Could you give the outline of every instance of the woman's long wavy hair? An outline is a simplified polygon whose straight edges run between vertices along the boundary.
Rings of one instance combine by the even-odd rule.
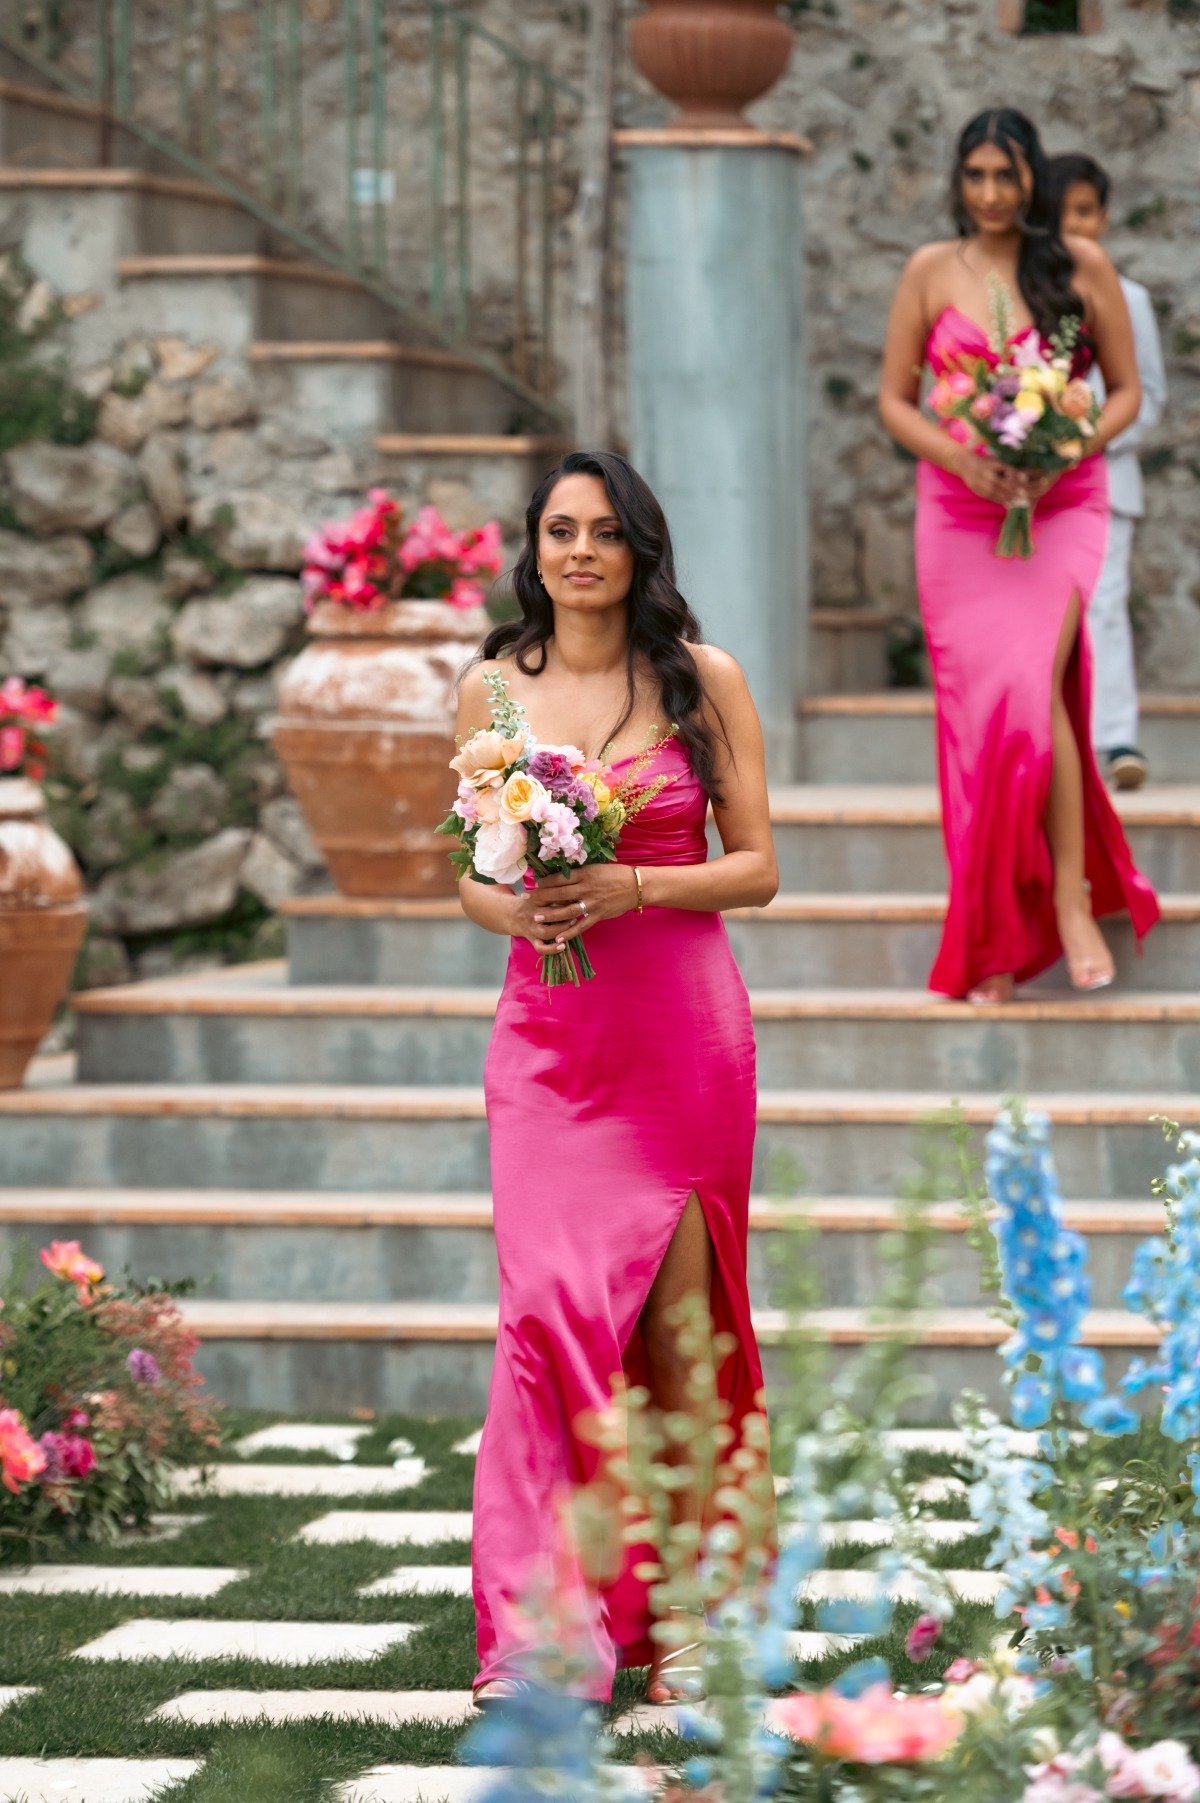
[[[718,737],[724,738],[719,712],[705,696],[696,662],[685,646],[703,642],[701,626],[677,586],[674,551],[664,511],[647,483],[624,458],[616,453],[572,451],[545,477],[532,495],[526,514],[526,540],[509,579],[521,610],[521,618],[496,625],[487,635],[478,656],[485,661],[509,654],[524,673],[535,676],[544,670],[554,627],[554,604],[538,576],[540,524],[552,491],[565,476],[596,476],[603,484],[634,558],[633,578],[627,602],[628,635],[626,700],[623,711],[605,741],[612,744],[630,719],[636,705],[636,672],[639,655],[649,662],[660,687],[662,707],[689,754],[697,778],[711,799],[720,799],[716,774]]]
[[[1021,111],[1011,108],[998,108],[979,113],[962,130],[957,145],[951,187],[951,211],[959,236],[965,238],[975,231],[963,195],[963,170],[968,157],[984,144],[993,145],[1004,153],[1015,176],[1019,174],[1018,153],[1032,175],[1032,190],[1021,214],[1017,282],[1040,333],[1048,339],[1065,316],[1083,318],[1084,306],[1074,286],[1074,262],[1060,234],[1059,215],[1047,160],[1037,129]]]

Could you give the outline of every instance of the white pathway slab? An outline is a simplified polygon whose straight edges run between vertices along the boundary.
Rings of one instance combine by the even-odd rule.
[[[252,1457],[264,1452],[283,1450],[324,1454],[335,1459],[352,1460],[357,1456],[359,1443],[373,1431],[372,1425],[326,1424],[281,1421],[256,1431],[236,1442],[234,1449],[242,1457]]]
[[[831,1654],[849,1649],[862,1643],[866,1636],[851,1634],[840,1634],[809,1630],[791,1630],[786,1635],[786,1642],[792,1657],[800,1661],[813,1661],[823,1659]]]
[[[315,1544],[337,1544],[349,1541],[367,1540],[384,1545],[432,1545],[447,1541],[469,1541],[472,1534],[471,1511],[334,1511],[305,1524],[299,1531],[298,1539]]]
[[[872,1600],[879,1594],[879,1573],[869,1569],[821,1570],[810,1573],[797,1590],[797,1600]],[[1001,1574],[987,1571],[945,1570],[938,1574],[946,1580],[951,1590],[961,1601],[992,1603],[1002,1588],[1004,1581]],[[905,1573],[887,1585],[887,1595],[898,1601],[921,1600],[922,1588]]]
[[[36,1687],[26,1686],[0,1686],[0,1712],[11,1706],[27,1696],[36,1694]]]
[[[356,1779],[337,1787],[333,1794],[336,1803],[479,1803],[503,1774],[500,1767],[416,1767],[398,1766],[377,1766]],[[661,1788],[662,1774],[658,1767],[622,1767],[646,1797],[651,1797]]]
[[[199,1725],[222,1723],[252,1723],[265,1719],[276,1725],[314,1718],[370,1720],[396,1725],[417,1721],[461,1722],[474,1715],[471,1692],[426,1690],[410,1692],[370,1690],[323,1690],[319,1689],[255,1690],[226,1689],[187,1692],[159,1706],[148,1719],[180,1720]]]
[[[452,1451],[463,1456],[478,1456],[483,1431],[482,1427],[453,1445]]]
[[[249,1573],[237,1568],[66,1565],[46,1564],[23,1570],[0,1573],[0,1595],[51,1595],[93,1593],[111,1595],[182,1597],[210,1597],[231,1583],[244,1579]]]
[[[365,1597],[408,1595],[438,1595],[445,1594],[464,1596],[472,1595],[472,1572],[469,1566],[432,1566],[405,1566],[360,1588],[358,1594]]]
[[[21,1803],[147,1803],[167,1787],[182,1783],[199,1770],[202,1762],[188,1759],[121,1759],[117,1758],[69,1759],[0,1758],[0,1799],[21,1799]]]
[[[175,1658],[202,1660],[242,1657],[275,1664],[302,1665],[329,1660],[370,1659],[398,1644],[419,1630],[413,1624],[372,1624],[257,1621],[167,1620],[139,1619],[124,1623],[74,1651],[76,1657],[97,1660],[129,1660]]]
[[[172,1486],[176,1495],[239,1496],[271,1495],[345,1497],[360,1495],[391,1495],[421,1483],[427,1473],[424,1460],[415,1458],[395,1461],[391,1466],[337,1465],[274,1465],[262,1463],[224,1463],[207,1468],[207,1475],[197,1467],[175,1472]]]
[[[415,1452],[415,1447],[412,1441],[402,1435],[390,1441],[387,1451],[396,1459],[412,1456]]]

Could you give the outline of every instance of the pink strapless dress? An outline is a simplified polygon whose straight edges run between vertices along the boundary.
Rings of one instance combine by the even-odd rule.
[[[1034,556],[1027,560],[1003,560],[993,553],[1004,509],[974,494],[958,477],[922,461],[917,474],[916,557],[918,589],[936,696],[939,781],[949,876],[949,900],[943,935],[930,978],[930,989],[958,998],[993,974],[1030,979],[1062,956],[1053,903],[1053,866],[1043,820],[1052,772],[1051,701],[1054,660],[1065,613],[1075,592],[1085,608],[1101,569],[1109,525],[1105,458],[1093,456],[1062,477],[1033,511]],[[1063,687],[1083,766],[1087,874],[1096,916],[1128,912],[1139,941],[1159,917],[1154,891],[1136,868],[1092,751],[1090,732],[1092,661],[1085,615]],[[992,359],[985,334],[973,320],[950,306],[932,324],[925,353],[935,375],[942,375],[963,357]]]
[[[762,1373],[747,1289],[747,1221],[756,1110],[756,1052],[747,994],[719,914],[649,908],[596,924],[586,935],[597,976],[578,988],[543,986],[538,956],[527,941],[514,939],[485,1069],[500,1296],[497,1350],[474,1485],[473,1583],[480,1668],[474,1684],[521,1672],[528,1631],[513,1611],[529,1581],[551,1568],[558,1498],[596,1473],[597,1453],[574,1432],[579,1415],[607,1406],[613,1376],[646,1381],[638,1318],[690,1193],[697,1193],[715,1251],[712,1316],[738,1343],[719,1380],[734,1426],[762,1404]],[[642,781],[665,774],[671,781],[624,827],[619,860],[640,866],[702,863],[706,858],[706,796],[677,737],[662,743]],[[648,1588],[632,1574],[632,1548],[615,1583],[579,1601],[592,1671],[584,1694],[608,1700],[615,1668],[650,1662]]]

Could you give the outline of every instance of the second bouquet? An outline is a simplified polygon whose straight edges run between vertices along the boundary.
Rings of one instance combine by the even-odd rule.
[[[492,728],[479,730],[464,742],[450,766],[460,779],[454,808],[438,830],[460,841],[449,856],[459,874],[486,883],[512,886],[526,878],[567,873],[588,863],[615,862],[617,839],[629,813],[606,766],[570,745],[538,745],[499,673],[485,677],[492,694]],[[596,974],[582,937],[542,957],[542,980],[551,987],[591,979]]]

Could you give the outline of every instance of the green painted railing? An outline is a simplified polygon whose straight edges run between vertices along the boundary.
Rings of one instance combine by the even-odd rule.
[[[303,251],[351,273],[438,341],[468,354],[530,400],[553,401],[556,386],[555,249],[577,174],[568,162],[582,96],[548,69],[443,0],[152,0],[0,0],[0,39],[71,94],[97,102],[113,120],[190,172],[213,181]],[[110,160],[111,124],[99,135],[99,160]]]

